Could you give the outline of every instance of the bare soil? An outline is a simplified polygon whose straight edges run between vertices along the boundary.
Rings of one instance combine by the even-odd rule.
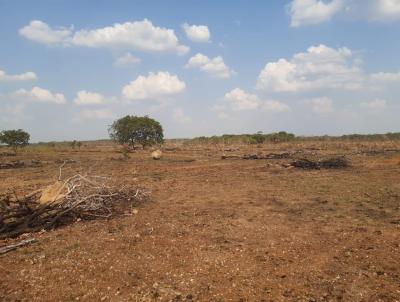
[[[0,194],[13,190],[20,196],[52,183],[57,179],[59,163],[69,159],[62,172],[68,175],[90,170],[97,175],[110,176],[127,186],[144,187],[151,192],[150,200],[139,205],[131,216],[77,222],[51,231],[39,232],[1,241],[0,247],[34,236],[37,242],[0,256],[0,301],[281,301],[400,301],[400,155],[398,143],[383,143],[310,142],[256,146],[233,146],[182,145],[166,146],[161,160],[153,160],[149,151],[135,151],[124,161],[116,146],[89,144],[80,150],[30,151],[12,157],[13,161],[32,160],[41,164],[0,170]],[[323,158],[345,155],[351,166],[340,169],[307,170],[288,167],[293,158],[244,160],[239,158],[220,159],[222,154],[244,155],[271,152],[292,152],[294,158]],[[0,157],[2,163],[10,162],[10,157]]]

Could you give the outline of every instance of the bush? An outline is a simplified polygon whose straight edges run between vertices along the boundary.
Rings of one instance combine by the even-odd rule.
[[[0,133],[0,143],[2,143],[7,145],[14,149],[15,153],[16,152],[18,147],[22,148],[23,147],[29,144],[30,137],[29,133],[28,133],[21,129],[17,129],[19,130],[5,130],[1,132]]]
[[[260,132],[257,133],[252,135],[251,135],[249,139],[250,144],[260,144],[264,143],[265,139],[266,141],[266,136],[264,135]]]
[[[138,144],[145,148],[145,147],[163,143],[163,130],[161,124],[157,121],[147,116],[142,117],[136,116],[131,116],[127,115],[127,116],[117,120],[110,126],[109,131],[110,137],[115,141],[120,144],[127,144],[133,148]]]

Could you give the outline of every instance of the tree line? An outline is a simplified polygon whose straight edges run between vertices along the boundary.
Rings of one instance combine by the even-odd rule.
[[[117,143],[133,149],[139,147],[145,148],[151,146],[163,143],[164,139],[163,128],[159,122],[147,116],[136,116],[129,115],[116,120],[112,124],[108,129],[110,138]],[[295,137],[295,135],[284,131],[266,134],[260,131],[254,134],[243,134],[239,135],[231,134],[226,134],[219,136],[214,136],[208,137],[202,136],[191,139],[192,142],[207,143],[237,143],[260,144],[267,142],[277,143],[282,142],[287,142],[295,140],[306,140],[310,139],[317,140],[389,140],[396,140],[400,139],[400,132],[381,134],[369,134],[365,135],[357,134],[337,136]],[[18,148],[23,148],[29,144],[30,134],[21,129],[15,130],[4,130],[0,132],[0,143],[9,146],[17,153]],[[82,143],[75,140],[69,143],[72,148],[80,148]]]

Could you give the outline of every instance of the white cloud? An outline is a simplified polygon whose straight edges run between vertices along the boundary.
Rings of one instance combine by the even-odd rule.
[[[181,123],[186,124],[184,123],[189,123],[193,120],[188,116],[186,115],[183,109],[178,107],[177,109],[176,107],[173,113],[173,117],[175,121]]]
[[[367,102],[363,102],[359,105],[363,108],[375,110],[376,109],[382,109],[386,108],[386,100],[382,99],[377,99]]]
[[[200,42],[204,43],[205,42],[209,42],[210,38],[210,32],[208,27],[204,25],[190,25],[186,23],[185,22],[182,26],[187,36],[191,41],[196,42]]]
[[[72,39],[72,44],[79,46],[83,46],[97,48],[103,47],[106,48],[114,48],[133,49],[148,52],[173,52],[181,55],[187,53],[189,50],[188,46],[180,45],[176,36],[173,30],[154,26],[151,21],[144,19],[143,21],[127,22],[121,24],[117,23],[112,26],[91,30],[80,30],[75,33]]]
[[[11,105],[6,105],[2,108],[0,108],[0,121],[1,119],[4,123],[15,124],[19,124],[24,120],[30,119],[28,118],[30,117],[26,114],[25,109],[25,105],[20,103],[19,104]]]
[[[326,97],[322,97],[320,98],[316,98],[306,101],[306,104],[310,106],[315,113],[328,113],[333,111],[332,102],[332,101],[330,98]]]
[[[373,19],[385,21],[386,20],[390,21],[391,20],[400,19],[400,0],[377,0],[373,2],[371,11],[372,17]]]
[[[51,45],[64,45],[68,42],[70,38],[72,33],[72,29],[70,28],[61,27],[56,29],[51,28],[49,25],[39,20],[32,20],[30,24],[24,27],[19,30],[19,34],[24,37],[30,40],[40,43]]]
[[[122,92],[123,97],[129,100],[160,100],[183,92],[186,86],[184,82],[179,79],[176,75],[172,75],[168,72],[161,72],[155,73],[150,72],[148,76],[144,76],[142,75],[138,77],[133,81],[127,85],[123,87]]]
[[[229,106],[233,111],[252,110],[258,109],[260,105],[260,101],[259,99],[256,95],[248,93],[239,88],[236,88],[231,91],[225,94],[224,98],[224,102],[229,105]]]
[[[53,29],[47,24],[38,20],[31,21],[30,24],[20,29],[19,33],[26,38],[36,42],[49,45],[90,47],[91,48],[130,49],[148,52],[167,52],[176,53],[181,55],[189,52],[189,47],[180,44],[175,34],[174,30],[160,27],[154,26],[151,21],[145,19],[140,21],[117,23],[111,26],[90,30],[83,29],[74,32],[70,29],[65,28]]]
[[[15,92],[14,93],[14,97],[15,97],[20,100],[25,100],[35,102],[45,103],[64,104],[66,103],[66,100],[63,94],[59,93],[52,93],[51,91],[35,86],[30,90],[20,89]]]
[[[1,70],[0,71],[0,81],[20,81],[37,80],[37,75],[33,72],[26,72],[21,74],[11,75],[7,74],[5,71]]]
[[[77,119],[78,120],[88,119],[101,120],[114,119],[116,116],[111,110],[107,109],[96,109],[92,110],[86,109],[87,110],[83,110],[78,114]]]
[[[265,101],[260,104],[260,108],[262,111],[271,112],[284,112],[289,111],[291,110],[289,106],[281,102],[273,100],[268,100],[270,101]]]
[[[79,91],[78,91],[75,100],[74,98],[74,103],[78,105],[94,105],[103,104],[105,101],[105,97],[102,95],[98,93],[90,92],[83,90]]]
[[[339,14],[351,19],[365,19],[369,21],[376,21],[387,22],[400,20],[400,0],[292,0],[287,6],[287,10],[291,20],[291,26],[294,27],[317,24],[331,20],[334,16]]]
[[[116,59],[114,63],[115,66],[124,66],[128,65],[137,64],[141,62],[141,59],[135,56],[128,52],[124,54]]]
[[[283,103],[273,100],[261,100],[257,95],[245,92],[245,91],[239,88],[236,88],[231,91],[225,94],[223,100],[223,104],[214,106],[214,110],[219,111],[223,111],[229,109],[233,111],[258,110],[269,112],[280,112],[289,111],[290,107]]]
[[[377,73],[371,74],[371,79],[372,81],[385,82],[387,83],[400,81],[400,72],[396,73],[392,73],[381,72]]]
[[[223,58],[220,56],[214,57],[216,58],[211,59],[201,53],[197,53],[196,55],[191,57],[188,62],[185,66],[185,68],[198,68],[202,71],[207,73],[214,77],[221,78],[229,78],[236,73],[228,67],[224,62]]]
[[[288,6],[288,12],[290,16],[291,20],[291,27],[298,27],[304,25],[316,24],[324,22],[330,20],[333,16],[341,11],[344,7],[344,0],[333,0],[329,1],[315,0],[293,0]]]
[[[296,92],[332,88],[340,88],[353,90],[361,88],[364,80],[364,76],[362,71],[359,66],[361,61],[349,48],[341,48],[335,49],[322,45],[309,47],[306,52],[295,54],[290,60],[282,59],[267,64],[258,77],[257,88],[263,90],[273,92]]]

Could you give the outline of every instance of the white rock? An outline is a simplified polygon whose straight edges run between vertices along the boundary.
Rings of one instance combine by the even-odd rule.
[[[151,155],[154,160],[159,160],[161,158],[162,154],[163,153],[159,150],[156,150],[152,152]]]

